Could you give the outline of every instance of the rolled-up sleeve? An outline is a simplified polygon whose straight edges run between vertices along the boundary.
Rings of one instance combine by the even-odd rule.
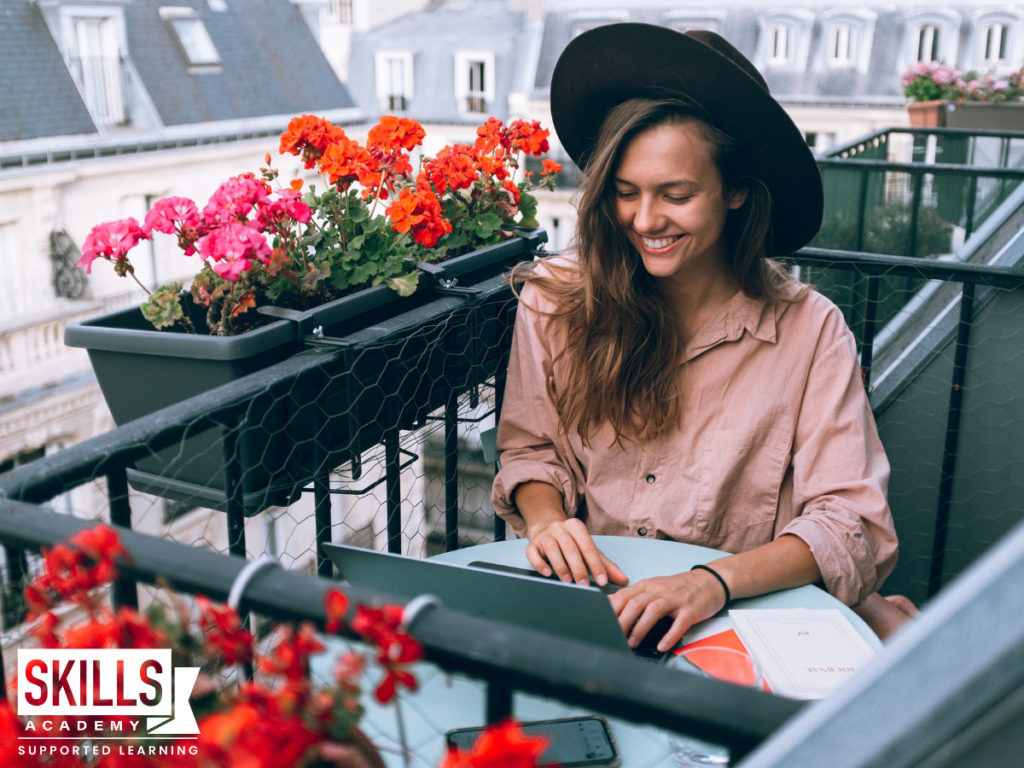
[[[582,490],[573,471],[564,438],[558,434],[559,420],[553,399],[552,368],[553,364],[552,339],[548,331],[550,316],[544,314],[550,307],[534,284],[526,284],[523,289],[518,307],[497,437],[497,444],[501,467],[492,486],[492,503],[496,512],[521,536],[525,531],[525,523],[512,501],[514,490],[523,483],[534,481],[545,482],[560,490],[567,514],[574,515],[577,511]]]
[[[779,533],[799,536],[810,548],[829,592],[847,604],[857,604],[875,591],[894,568],[897,555],[897,539],[886,496],[890,468],[878,436],[857,361],[853,338],[835,307],[821,329],[816,353],[808,374],[794,436],[791,478],[794,508],[801,511]]]

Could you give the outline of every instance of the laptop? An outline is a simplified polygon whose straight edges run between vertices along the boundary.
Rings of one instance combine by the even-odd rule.
[[[553,634],[613,651],[633,654],[643,658],[660,659],[666,655],[656,650],[656,643],[671,622],[655,627],[638,649],[630,649],[606,594],[596,587],[571,584],[546,578],[535,572],[497,564],[478,562],[469,566],[409,557],[338,544],[324,543],[321,548],[337,567],[343,580],[360,587],[378,590],[408,599],[426,593],[436,595],[446,607],[486,618]]]

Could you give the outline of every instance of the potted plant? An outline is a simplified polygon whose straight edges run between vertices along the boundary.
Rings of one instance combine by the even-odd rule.
[[[919,127],[945,127],[965,129],[1016,131],[1024,130],[1024,67],[1001,78],[992,73],[982,74],[973,71],[962,73],[952,67],[934,63],[919,63],[906,70],[901,79],[905,95],[912,100],[908,107],[911,125]]]
[[[139,310],[122,310],[68,327],[64,342],[86,349],[116,423],[121,424],[243,376],[303,350],[303,339],[317,326],[329,334],[346,333],[438,298],[434,280],[420,280],[420,265],[443,262],[446,278],[465,281],[496,274],[544,241],[544,232],[534,229],[536,201],[531,192],[537,182],[549,186],[560,166],[545,158],[539,178],[515,179],[521,154],[539,157],[548,151],[547,131],[536,122],[488,120],[478,128],[475,143],[451,145],[413,166],[411,152],[422,143],[425,132],[415,120],[385,115],[369,132],[365,145],[349,138],[341,128],[313,115],[295,117],[281,137],[279,152],[301,157],[306,168],[322,174],[323,189],[298,179],[282,184],[269,158],[258,173],[240,174],[221,185],[202,208],[187,198],[171,197],[156,202],[141,223],[131,218],[97,225],[85,240],[80,265],[90,271],[97,259],[110,261],[118,275],[135,278],[129,254],[138,243],[160,234],[173,237],[184,255],[198,260],[198,271],[187,291],[177,282],[153,290]],[[238,448],[244,466],[243,497],[247,513],[291,501],[310,476],[310,453],[294,450],[295,444],[308,446],[312,436],[287,434],[297,409],[309,404],[295,400],[272,403],[249,425],[243,425]],[[224,508],[226,487],[221,459],[222,429],[214,428],[189,438],[189,443],[140,462],[130,479],[140,489],[216,508]],[[354,456],[381,432],[370,428],[352,445],[352,430],[301,419],[313,433],[333,436],[328,452]],[[402,344],[406,369],[418,369],[427,353],[422,344]],[[363,364],[380,376],[387,363],[379,356]],[[335,393],[354,390],[340,374],[333,379]]]
[[[350,606],[348,597],[337,588],[327,591],[324,607],[326,633],[338,633],[345,625],[360,640],[339,656],[332,681],[322,684],[312,679],[310,660],[326,649],[313,623],[278,626],[267,639],[257,640],[233,609],[196,596],[194,608],[170,593],[160,594],[143,613],[127,607],[113,608],[106,601],[105,590],[128,555],[113,529],[100,524],[45,552],[39,574],[25,588],[25,601],[30,611],[25,652],[32,659],[32,645],[46,652],[58,650],[92,670],[95,701],[113,693],[96,680],[98,661],[86,661],[89,650],[170,649],[175,676],[199,668],[186,708],[195,715],[198,734],[153,740],[146,730],[153,718],[98,714],[80,718],[63,715],[22,715],[14,705],[19,684],[27,687],[26,696],[46,687],[49,680],[28,675],[12,684],[9,697],[0,702],[0,764],[14,768],[183,768],[187,766],[248,766],[252,768],[384,768],[379,750],[359,728],[365,677],[374,677],[373,694],[378,702],[398,708],[401,688],[416,690],[417,681],[410,667],[424,656],[420,644],[403,629],[401,606]],[[482,768],[498,764],[532,768],[548,742],[542,738],[525,736],[514,721],[508,721],[487,730],[470,751],[455,750],[444,757],[441,768]],[[60,684],[66,701],[85,697],[86,676],[65,674]],[[174,709],[176,721],[182,705],[176,701]],[[251,679],[241,671],[246,665],[252,673]],[[161,689],[156,700],[170,693]]]
[[[945,101],[960,94],[959,81],[959,74],[955,68],[933,62],[922,62],[912,66],[903,73],[901,81],[905,96],[911,99],[908,110],[911,125],[917,127],[941,127],[945,125]]]

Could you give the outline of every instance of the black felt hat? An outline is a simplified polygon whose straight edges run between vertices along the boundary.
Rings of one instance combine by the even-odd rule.
[[[601,26],[579,35],[565,48],[554,69],[551,88],[552,123],[563,147],[578,166],[585,167],[604,117],[616,105],[635,97],[664,98],[678,97],[697,103],[716,127],[746,145],[757,175],[768,187],[773,198],[775,251],[778,255],[794,252],[812,239],[820,226],[823,209],[822,183],[816,162],[799,129],[769,92],[766,82],[753,65],[722,37],[710,31],[696,30],[681,33],[665,27],[638,23],[621,23]]]

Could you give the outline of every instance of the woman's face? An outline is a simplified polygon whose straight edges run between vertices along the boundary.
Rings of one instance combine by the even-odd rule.
[[[613,176],[616,216],[628,239],[640,255],[646,270],[653,276],[667,280],[687,279],[707,270],[720,270],[726,262],[724,227],[728,211],[742,206],[746,198],[746,191],[732,192],[723,189],[721,177],[712,159],[712,147],[695,120],[663,124],[648,129],[632,138],[626,146]]]

